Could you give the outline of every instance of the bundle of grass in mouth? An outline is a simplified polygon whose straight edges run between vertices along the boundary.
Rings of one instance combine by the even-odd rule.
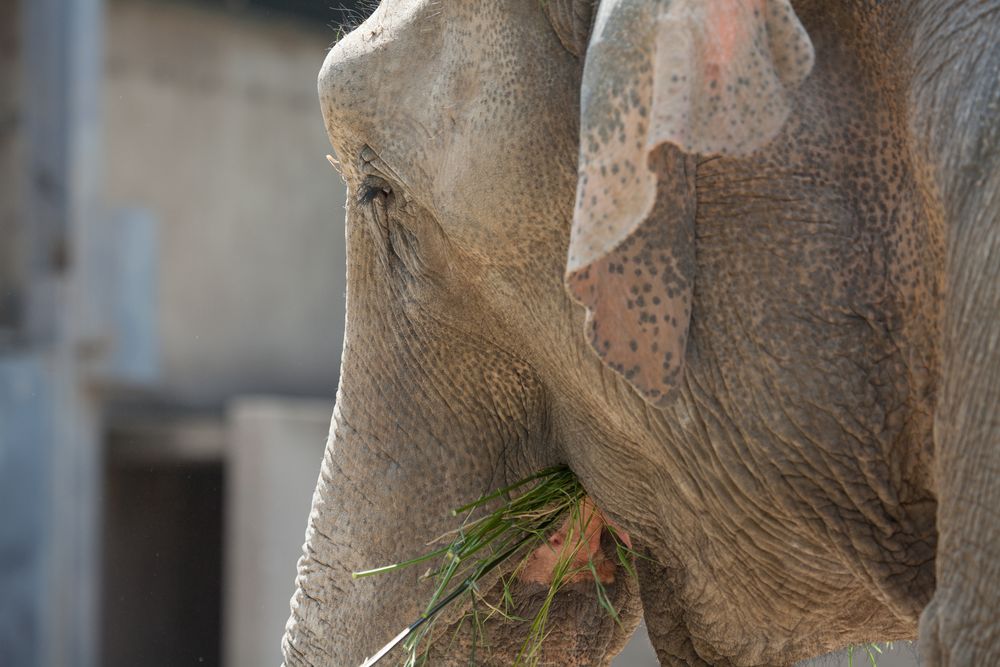
[[[465,515],[466,519],[460,527],[431,542],[448,544],[410,560],[352,574],[356,578],[386,573],[415,565],[429,563],[431,567],[424,576],[436,579],[437,584],[424,612],[360,667],[372,667],[402,642],[406,667],[425,663],[429,646],[424,646],[437,615],[465,594],[478,596],[477,582],[500,566],[513,563],[515,573],[529,567],[534,548],[545,543],[551,530],[561,525],[566,533],[551,543],[558,542],[558,550],[553,549],[553,562],[547,595],[533,618],[523,619],[512,616],[509,610],[513,607],[508,580],[502,584],[503,601],[496,605],[486,603],[489,613],[510,621],[530,620],[528,632],[514,665],[533,665],[538,662],[549,610],[556,594],[562,586],[589,573],[593,577],[598,604],[617,622],[619,617],[604,588],[605,576],[593,559],[581,553],[596,532],[598,541],[602,525],[576,476],[566,466],[547,469],[451,511],[452,516]],[[630,545],[610,526],[604,526],[614,539],[617,560],[630,576],[635,576]],[[496,502],[500,504],[481,517],[472,519],[476,511]],[[514,498],[513,492],[529,487]]]

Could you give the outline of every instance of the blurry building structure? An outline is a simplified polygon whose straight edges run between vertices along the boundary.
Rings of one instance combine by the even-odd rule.
[[[316,73],[348,3],[265,0],[0,0],[0,665],[15,667],[173,666],[187,664],[276,665],[287,603],[336,389],[344,312],[344,186],[323,157],[329,151],[316,96]],[[271,416],[290,431],[288,446]],[[296,431],[304,410],[314,417]]]
[[[233,2],[170,3],[127,0],[107,4],[105,53],[106,191],[108,200],[147,208],[158,223],[157,309],[160,369],[156,382],[113,400],[108,413],[102,642],[103,665],[278,665],[280,636],[337,383],[344,311],[343,184],[323,157],[329,149],[319,113],[314,80],[339,18],[327,3]],[[297,414],[309,411],[315,416],[303,430]]]
[[[344,185],[323,158],[329,150],[316,96],[316,73],[339,28],[371,0],[0,0],[0,667],[177,667],[183,665],[274,667],[281,661],[279,644],[335,395],[344,323]],[[614,664],[619,667],[649,667],[656,664],[643,633]]]
[[[119,221],[104,214],[96,167],[100,159],[99,88],[103,18],[98,0],[0,0],[0,665],[95,665],[99,560],[100,404],[97,385],[128,381],[144,374],[144,360],[101,348],[119,325],[121,273],[129,267],[99,260],[99,237]],[[141,278],[132,286],[143,289]]]

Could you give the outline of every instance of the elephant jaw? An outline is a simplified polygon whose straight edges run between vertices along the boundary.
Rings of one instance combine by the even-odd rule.
[[[579,514],[567,518],[557,530],[550,534],[545,543],[536,548],[528,557],[518,576],[522,582],[550,585],[556,569],[562,561],[569,559],[568,575],[564,580],[569,583],[593,581],[595,572],[601,584],[614,583],[616,564],[606,557],[601,547],[602,536],[606,528],[612,529],[627,548],[632,548],[629,535],[604,516],[588,497],[581,502]],[[592,562],[593,571],[589,566]]]

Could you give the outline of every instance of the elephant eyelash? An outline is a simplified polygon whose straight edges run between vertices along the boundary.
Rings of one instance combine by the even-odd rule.
[[[370,186],[362,186],[357,196],[357,200],[360,205],[367,205],[371,204],[382,190],[383,189]]]
[[[390,221],[390,210],[393,206],[394,194],[392,187],[389,183],[379,177],[370,175],[361,182],[356,198],[358,205],[369,210],[371,220],[374,224],[373,231],[377,238],[380,238],[388,252],[398,257],[393,242],[393,227]]]
[[[361,205],[371,205],[379,195],[389,195],[393,192],[388,186],[377,184],[364,183],[361,187],[357,196],[358,203]]]
[[[357,195],[357,200],[359,204],[364,206],[372,204],[379,196],[385,196],[388,200],[393,194],[393,188],[392,184],[379,176],[370,174],[363,179],[359,185]]]

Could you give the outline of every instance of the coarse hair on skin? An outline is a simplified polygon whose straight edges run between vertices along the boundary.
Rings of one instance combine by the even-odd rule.
[[[331,49],[342,39],[363,23],[379,6],[381,0],[356,0],[348,6],[335,6],[330,8],[338,17],[330,26],[336,35]]]

